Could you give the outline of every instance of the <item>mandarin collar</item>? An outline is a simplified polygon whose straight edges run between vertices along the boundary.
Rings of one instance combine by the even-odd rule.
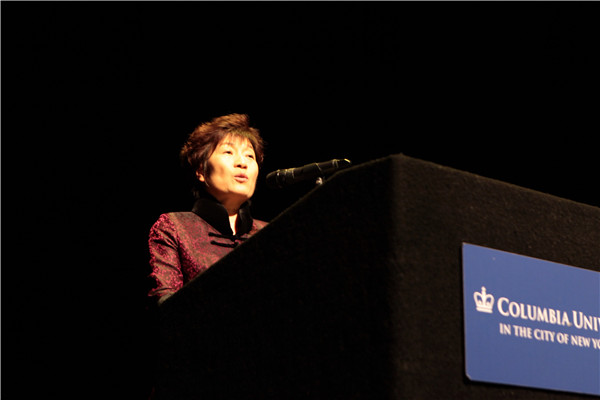
[[[246,201],[240,208],[238,212],[238,217],[236,225],[237,231],[236,235],[233,234],[229,220],[229,216],[227,210],[220,202],[210,195],[205,195],[197,200],[192,208],[192,212],[202,218],[223,235],[238,236],[238,237],[250,232],[253,224],[253,219],[250,212],[250,202]]]

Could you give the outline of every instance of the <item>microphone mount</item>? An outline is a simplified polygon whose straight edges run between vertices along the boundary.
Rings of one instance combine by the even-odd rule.
[[[307,180],[314,179],[317,186],[323,184],[325,178],[340,170],[350,167],[352,164],[350,160],[346,159],[334,159],[329,161],[309,164],[299,167],[286,169],[282,169],[271,172],[266,177],[267,184],[272,187],[281,188],[288,185],[294,184],[298,182]]]

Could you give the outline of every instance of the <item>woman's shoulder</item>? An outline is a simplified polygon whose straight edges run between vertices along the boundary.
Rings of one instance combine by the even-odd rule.
[[[191,224],[202,224],[204,221],[191,211],[178,211],[174,212],[169,212],[161,214],[160,215],[154,224],[154,227],[170,227],[174,228],[181,225],[185,226]]]
[[[192,212],[185,212],[170,212],[161,214],[156,222],[151,229],[151,235],[166,235],[175,238],[179,242],[187,242],[196,240],[202,238],[208,237],[207,233],[212,230],[209,224],[201,218]]]

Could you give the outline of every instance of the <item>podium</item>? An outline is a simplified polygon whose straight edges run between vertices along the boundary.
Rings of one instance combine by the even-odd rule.
[[[341,171],[279,215],[266,227],[159,306],[159,337],[156,399],[559,399],[588,397],[576,394],[470,381],[465,375],[464,356],[461,245],[465,242],[588,269],[600,269],[600,209],[401,155],[393,155]]]

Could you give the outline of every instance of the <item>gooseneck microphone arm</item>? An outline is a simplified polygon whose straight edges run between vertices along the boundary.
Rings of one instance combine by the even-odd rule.
[[[316,180],[317,184],[322,183],[322,179],[340,170],[351,166],[351,161],[347,159],[334,159],[329,161],[308,164],[301,167],[282,169],[271,172],[266,177],[266,182],[270,187],[281,188],[302,181],[310,179]]]

